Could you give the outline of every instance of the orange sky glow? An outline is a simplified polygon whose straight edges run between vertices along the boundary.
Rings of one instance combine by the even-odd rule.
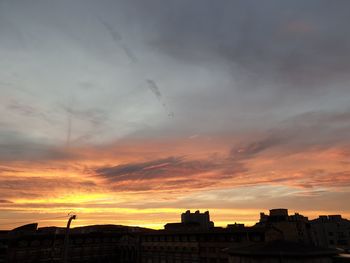
[[[181,213],[187,209],[198,210],[209,210],[216,225],[221,226],[236,222],[252,225],[258,220],[260,212],[277,207],[287,207],[292,212],[303,213],[311,218],[324,214],[334,214],[341,213],[348,217],[350,212],[341,204],[348,187],[349,175],[342,172],[342,149],[333,148],[324,150],[308,149],[301,153],[284,154],[277,149],[267,151],[260,155],[245,159],[239,156],[246,150],[243,146],[238,148],[237,152],[230,151],[226,142],[236,140],[223,137],[186,138],[182,140],[138,141],[139,145],[135,143],[117,143],[103,149],[85,148],[69,148],[64,149],[73,159],[56,160],[43,163],[28,163],[16,162],[1,166],[2,171],[0,177],[2,188],[8,190],[1,204],[2,216],[0,223],[3,229],[13,228],[25,222],[38,222],[39,226],[64,225],[66,218],[52,219],[73,212],[78,214],[78,220],[73,223],[77,226],[92,224],[118,224],[160,228],[166,223],[178,221]],[[115,170],[116,175],[111,177],[103,175],[105,167]],[[332,176],[323,172],[332,170]]]

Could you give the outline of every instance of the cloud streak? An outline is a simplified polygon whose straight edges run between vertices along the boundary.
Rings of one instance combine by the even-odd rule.
[[[123,39],[120,33],[113,27],[108,23],[102,19],[100,18],[98,19],[105,28],[109,33],[114,41],[124,52],[127,57],[130,61],[132,63],[137,63],[138,61],[137,57],[135,56],[133,52],[128,46],[128,45],[123,42]]]
[[[174,117],[174,113],[169,111],[166,103],[164,102],[162,94],[157,84],[154,80],[150,79],[146,79],[146,82],[150,90],[155,96],[162,105],[166,111],[170,112],[168,114],[169,117]]]

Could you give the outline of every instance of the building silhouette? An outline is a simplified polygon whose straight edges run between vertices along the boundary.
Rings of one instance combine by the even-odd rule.
[[[187,210],[186,212],[181,215],[181,221],[183,224],[192,223],[198,223],[202,229],[209,229],[214,227],[214,224],[210,219],[209,211],[202,213],[198,210],[194,213],[191,213],[190,210]]]
[[[82,262],[86,263],[91,262],[102,263],[119,262],[132,263],[137,262],[140,257],[139,252],[139,231],[147,231],[147,229],[135,229],[131,227],[113,226],[91,226],[73,229],[70,236],[68,255],[68,262],[74,263],[78,263]],[[6,232],[0,236],[0,245],[3,249],[0,255],[0,262],[13,263],[34,263],[41,262],[54,263],[62,262],[63,257],[64,239],[65,237],[63,228],[50,228],[36,229],[36,223]]]
[[[207,210],[205,213],[187,211],[181,215],[181,223],[167,223],[162,230],[155,230],[144,228],[113,225],[98,225],[75,228],[71,229],[68,246],[68,262],[73,263],[113,262],[128,263],[224,263],[248,262],[253,263],[263,260],[267,263],[272,262],[303,262],[311,263],[316,262],[350,262],[350,255],[334,255],[350,252],[349,239],[350,234],[349,221],[338,215],[320,217],[311,221],[299,214],[289,215],[287,209],[271,209],[268,215],[261,213],[259,222],[255,226],[247,227],[242,224],[230,224],[225,227],[215,227]],[[41,262],[54,263],[62,262],[62,258],[65,236],[65,228],[51,227],[38,228],[36,223],[17,228],[10,231],[0,231],[0,263],[34,263]]]
[[[206,230],[210,229],[214,227],[214,224],[210,219],[209,211],[202,213],[198,210],[196,212],[192,213],[188,209],[186,212],[181,214],[181,222],[179,223],[168,223],[163,227],[167,230],[182,230],[186,231],[197,230]]]
[[[330,263],[334,262],[334,257],[338,255],[338,251],[332,249],[320,248],[308,245],[287,241],[282,241],[278,240],[278,241],[256,244],[242,248],[231,248],[226,251],[229,255],[229,263],[259,263],[261,262],[268,263]]]
[[[350,220],[345,219],[340,216],[342,215],[331,215],[327,216],[323,215],[318,218],[310,221],[312,228],[315,245],[326,247],[337,247],[346,249],[350,247]]]
[[[288,209],[279,208],[277,209],[271,209],[269,215],[263,214],[265,213],[260,213],[260,220],[256,225],[263,226],[269,226],[274,227],[279,230],[283,233],[283,239],[294,242],[305,244],[313,244],[313,240],[311,228],[311,225],[307,217],[303,216],[298,213],[291,215],[288,214]]]

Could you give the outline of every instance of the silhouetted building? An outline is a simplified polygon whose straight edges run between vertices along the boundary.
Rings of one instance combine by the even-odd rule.
[[[83,228],[72,229],[70,236],[69,243],[68,257],[70,263],[107,262],[137,263],[140,257],[139,252],[139,233],[133,228],[118,226],[90,226],[85,229]],[[58,262],[62,262],[64,239],[63,228],[44,228],[33,232],[33,228],[29,228],[25,226],[9,232],[0,239],[0,245],[6,240],[6,246],[3,252],[3,262],[16,263]],[[139,231],[144,231],[140,227]],[[26,233],[25,229],[29,230]]]
[[[214,224],[210,219],[209,211],[202,213],[198,210],[194,213],[191,213],[190,210],[187,210],[186,212],[181,215],[181,223],[185,224],[194,223],[198,223],[202,229],[208,229],[214,227]]]
[[[193,263],[198,262],[203,262],[224,263],[228,262],[228,255],[222,250],[229,247],[240,247],[258,243],[262,243],[275,237],[281,238],[277,229],[268,229],[261,227],[242,227],[240,228],[212,228],[207,230],[177,231],[161,230],[150,233],[142,234],[141,239],[141,255],[142,263],[169,262]]]
[[[0,231],[0,263],[4,263],[7,257],[8,245],[8,231]]]
[[[319,246],[326,246],[348,248],[350,232],[349,221],[338,216],[322,216],[310,222],[308,218],[296,213],[290,216],[287,209],[271,209],[269,215],[261,214],[260,222],[252,227],[246,227],[242,224],[229,224],[226,228],[220,227],[214,227],[214,223],[210,221],[209,212],[204,213],[187,211],[182,214],[180,223],[167,223],[164,230],[155,230],[137,227],[132,227],[113,225],[98,225],[75,228],[71,229],[68,247],[68,257],[70,263],[114,262],[125,263],[210,263],[247,262],[251,263],[264,261],[265,262],[317,262],[328,263],[335,250],[324,250],[323,255],[319,249],[312,246],[312,241]],[[37,228],[37,224],[29,224],[10,231],[0,231],[0,263],[31,263],[44,262],[57,263],[62,261],[65,236],[65,228],[51,227]],[[337,263],[348,262],[348,255],[340,255],[333,260]]]
[[[262,262],[267,263],[332,263],[335,256],[339,253],[335,250],[331,249],[320,248],[308,245],[297,243],[285,241],[275,241],[271,242],[256,244],[241,248],[231,248],[226,251],[229,255],[229,263],[258,263]]]
[[[306,244],[313,244],[313,242],[310,223],[307,217],[301,215],[297,213],[293,215],[289,215],[287,209],[278,208],[280,209],[271,209],[269,215],[263,214],[265,213],[260,213],[260,221],[256,224],[262,226],[272,226],[280,230],[283,234],[284,240]]]
[[[141,234],[141,254],[142,263],[169,262],[186,262],[190,263],[201,262],[211,262],[224,263],[228,262],[228,255],[223,253],[223,249],[230,247],[239,247],[283,238],[282,232],[275,228],[267,226],[245,227],[244,224],[231,224],[226,228],[218,227],[214,227],[214,223],[210,219],[209,212],[201,213],[198,211],[192,214],[189,210],[181,215],[181,223],[169,223],[165,225],[165,229],[154,232]]]
[[[235,224],[229,224],[228,223],[227,228],[243,228],[246,226],[243,224],[233,223]]]
[[[339,255],[334,257],[333,260],[334,263],[350,263],[350,254],[339,254]]]
[[[165,230],[177,231],[175,230],[182,231],[202,230],[206,230],[214,227],[214,223],[210,220],[210,216],[208,211],[201,213],[198,209],[195,213],[191,213],[190,210],[185,211],[187,212],[181,214],[181,223],[169,223],[164,226]]]
[[[337,247],[346,249],[350,249],[350,221],[341,217],[341,215],[328,215],[330,216],[323,215],[316,219],[310,221],[312,229],[314,240],[316,245],[327,247]]]

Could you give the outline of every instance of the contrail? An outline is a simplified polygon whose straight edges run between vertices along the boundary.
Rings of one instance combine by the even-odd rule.
[[[110,34],[112,38],[116,43],[124,52],[125,54],[133,64],[138,62],[138,60],[132,51],[128,47],[124,42],[123,44],[123,39],[121,35],[118,31],[105,21],[103,19],[99,18],[98,19],[105,28]]]
[[[72,121],[71,114],[69,114],[68,121],[68,125],[67,136],[66,145],[69,149],[71,138],[71,133],[72,125]]]
[[[150,89],[155,96],[156,96],[159,101],[163,100],[162,99],[162,95],[158,87],[158,86],[154,80],[150,79],[146,79],[146,81],[148,84],[149,89]]]
[[[150,79],[146,79],[148,86],[151,91],[156,97],[158,100],[162,105],[164,109],[168,112],[168,116],[172,118],[174,117],[174,113],[168,110],[167,104],[163,101],[162,94],[157,84],[154,80]]]
[[[69,103],[68,107],[65,108],[68,115],[67,131],[66,144],[67,148],[71,147],[70,146],[71,141],[72,127],[72,116],[73,112],[72,108],[73,100],[72,98]]]
[[[132,51],[124,44],[122,44],[122,48],[124,51],[124,52],[128,58],[129,58],[132,63],[137,63],[138,61],[138,60]]]
[[[139,61],[138,60],[131,49],[124,43],[121,34],[114,28],[104,20],[100,18],[98,18],[98,19],[105,28],[110,34],[115,43],[121,48],[132,63],[135,64]],[[156,97],[158,101],[162,104],[163,108],[168,112],[168,116],[172,118],[174,117],[174,113],[168,110],[168,108],[166,104],[163,100],[162,95],[159,88],[157,84],[154,80],[146,78],[146,82],[148,86],[148,87],[151,91]]]
[[[100,18],[98,18],[98,19],[111,35],[113,39],[117,42],[121,42],[122,41],[122,37],[112,26],[102,19]]]

